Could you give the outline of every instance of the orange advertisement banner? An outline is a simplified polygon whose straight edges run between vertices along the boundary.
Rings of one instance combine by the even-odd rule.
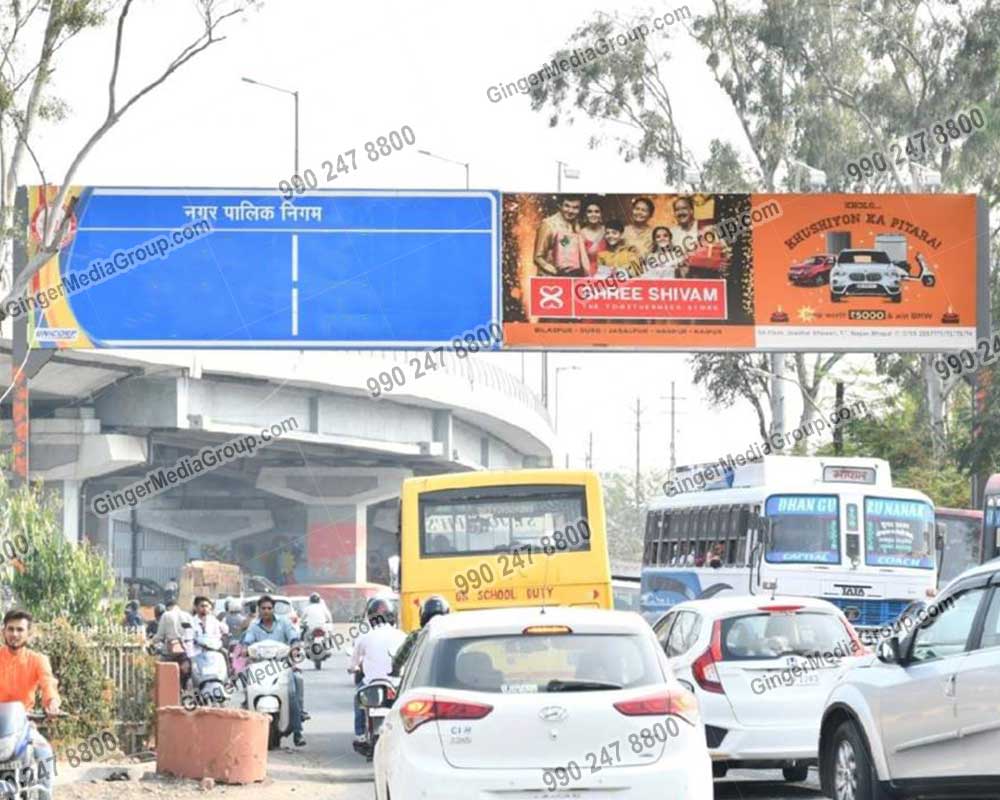
[[[841,350],[949,350],[974,345],[980,308],[986,308],[982,235],[977,234],[977,198],[971,195],[639,194],[592,195],[503,194],[503,322],[506,348],[553,348]]]

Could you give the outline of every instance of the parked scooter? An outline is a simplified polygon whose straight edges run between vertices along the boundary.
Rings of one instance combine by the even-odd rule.
[[[254,680],[246,686],[245,693],[244,708],[271,716],[268,737],[268,749],[276,749],[280,747],[281,739],[291,734],[290,693],[289,682],[293,679],[291,671],[281,662],[290,655],[290,647],[284,643],[273,641],[262,641],[250,645],[247,651],[250,663],[265,665],[253,670]]]
[[[396,698],[401,678],[378,678],[371,680],[368,684],[357,689],[356,693],[358,703],[365,712],[365,732],[363,741],[356,741],[352,744],[356,752],[365,756],[368,761],[372,760],[382,725],[389,712],[392,702]]]
[[[44,776],[54,774],[54,764],[40,761],[30,740],[31,731],[30,722],[44,719],[43,714],[29,714],[20,702],[0,703],[0,798],[18,800],[51,800],[51,793],[43,784]]]

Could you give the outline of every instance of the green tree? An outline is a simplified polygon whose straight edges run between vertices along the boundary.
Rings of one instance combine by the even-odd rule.
[[[114,576],[112,568],[102,555],[86,544],[75,545],[64,539],[57,517],[57,504],[51,494],[46,494],[40,484],[12,487],[5,475],[0,471],[0,538],[13,543],[17,559],[6,566],[15,603],[29,610],[38,621],[52,621],[61,618],[76,626],[96,625],[119,613],[120,609],[109,610],[107,598],[111,596],[114,588]]]
[[[902,392],[889,400],[879,409],[880,413],[852,417],[843,426],[844,456],[870,456],[876,454],[890,462],[893,484],[923,491],[938,505],[949,507],[968,507],[970,500],[970,488],[968,475],[962,472],[954,461],[938,459],[929,444],[930,434],[926,418],[921,416],[919,409],[922,398],[919,393]],[[830,455],[834,453],[833,444],[827,444],[817,450],[817,455]]]
[[[230,20],[260,6],[263,0],[198,0],[177,6],[197,19],[196,32],[186,43],[177,45],[174,58],[144,81],[127,80],[122,63],[129,16],[135,0],[13,0],[0,3],[0,222],[0,307],[21,295],[33,275],[58,251],[71,217],[56,212],[43,218],[41,241],[35,255],[14,281],[12,277],[13,244],[25,227],[24,220],[15,219],[15,193],[20,182],[25,184],[25,161],[31,158],[40,184],[50,184],[32,148],[41,123],[57,123],[68,115],[68,104],[51,93],[52,79],[59,65],[58,53],[68,41],[85,31],[101,29],[110,18],[117,16],[111,34],[106,108],[61,175],[51,208],[62,209],[82,163],[110,130],[136,105],[207,49],[225,40],[221,32]]]
[[[631,472],[608,472],[601,475],[604,492],[604,499],[609,556],[613,562],[641,562],[645,528],[645,512],[650,501],[661,494],[665,476],[661,471],[651,470],[641,475],[639,490],[637,494],[635,474]]]

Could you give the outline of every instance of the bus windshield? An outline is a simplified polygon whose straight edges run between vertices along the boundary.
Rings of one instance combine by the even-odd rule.
[[[550,544],[561,552],[590,550],[590,533],[587,520],[584,488],[561,485],[508,485],[502,486],[447,490],[423,493],[420,500],[421,555],[432,557],[508,551],[529,546],[538,549]]]
[[[870,566],[907,567],[933,569],[935,565],[933,540],[934,524],[934,509],[924,501],[866,497],[864,506],[865,522],[866,564]]]
[[[773,495],[768,498],[765,507],[766,516],[771,520],[771,545],[766,554],[766,560],[771,563],[816,563],[827,564],[840,562],[839,505],[837,495],[790,494],[786,495]]]

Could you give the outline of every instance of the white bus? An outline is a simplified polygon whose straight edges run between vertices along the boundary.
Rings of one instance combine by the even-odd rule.
[[[778,593],[823,598],[839,606],[858,629],[874,629],[893,620],[914,600],[928,601],[936,586],[937,572],[934,506],[930,498],[918,491],[893,487],[888,461],[870,458],[765,456],[744,466],[727,467],[721,480],[704,481],[705,467],[680,470],[673,486],[697,484],[705,488],[658,498],[648,507],[641,581],[641,611],[651,622],[680,601],[723,594],[764,594],[764,585],[775,580]]]

